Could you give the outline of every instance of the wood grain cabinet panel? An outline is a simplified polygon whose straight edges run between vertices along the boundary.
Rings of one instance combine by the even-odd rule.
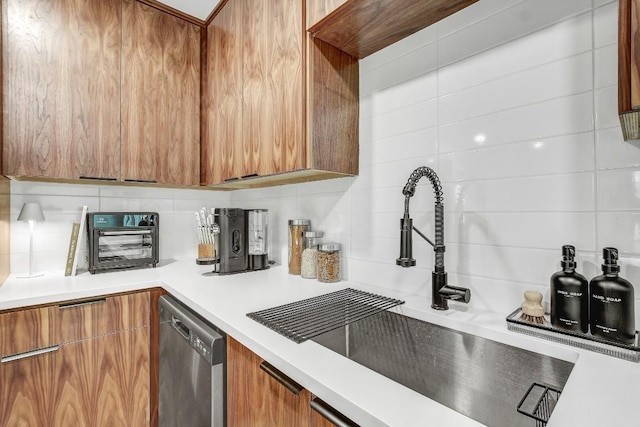
[[[195,25],[134,0],[122,0],[123,9],[122,106],[122,176],[125,181],[138,181],[180,185],[198,185],[200,178],[200,29]]]
[[[0,348],[4,357],[0,366],[0,426],[24,425],[29,426],[114,426],[118,425],[143,426],[151,425],[152,410],[158,406],[152,395],[157,394],[157,368],[153,374],[151,366],[157,366],[157,359],[152,363],[152,350],[157,344],[157,331],[151,324],[151,294],[147,291],[105,297],[104,299],[74,301],[69,304],[64,304],[0,313]],[[4,356],[42,349],[49,346],[45,354],[32,354],[17,360],[8,359]],[[155,302],[159,293],[154,290]]]
[[[148,292],[139,292],[137,293],[82,300],[58,305],[56,312],[58,317],[57,322],[61,326],[58,331],[57,343],[67,343],[118,332],[149,325],[150,299]]]
[[[418,31],[478,1],[473,0],[348,0],[333,12],[309,28],[310,32],[316,37],[330,44],[352,56],[361,59]]]
[[[2,4],[3,94],[3,174],[10,176],[26,176],[77,179],[82,176],[117,179],[120,172],[120,0],[87,1],[83,0],[4,0]]]
[[[7,312],[0,314],[0,357],[31,351],[57,344],[55,341],[54,330],[54,319],[51,306],[21,310]]]
[[[640,139],[640,0],[619,0],[618,72],[618,108],[622,132],[625,140],[635,140]]]
[[[203,133],[202,184],[234,188],[256,187],[358,174],[358,61],[329,45],[318,47],[307,33],[303,2],[292,0],[269,2],[254,0],[228,0],[209,26],[206,57],[207,71],[203,84],[206,107],[203,111]],[[230,58],[227,69],[217,65],[221,60]],[[320,10],[332,7],[329,0]]]
[[[207,28],[207,48],[204,74],[207,78],[203,83],[207,89],[203,93],[203,138],[201,164],[202,183],[218,183],[244,175],[243,168],[242,103],[243,43],[244,31],[239,30],[243,25],[242,1],[232,0],[223,7]]]
[[[227,368],[228,388],[227,392],[228,406],[228,425],[237,427],[286,426],[296,427],[309,425],[310,419],[310,393],[303,389],[299,395],[295,395],[261,369],[260,364],[264,361],[254,353],[230,337],[227,337]]]
[[[149,401],[149,361],[150,357],[149,336],[149,327],[95,338],[61,346],[60,351],[53,356],[53,400],[55,404],[52,409],[54,425],[59,426],[81,425],[105,427],[119,425],[146,426],[150,424]]]
[[[0,364],[0,426],[44,426],[51,425],[51,405],[52,355],[49,353]]]

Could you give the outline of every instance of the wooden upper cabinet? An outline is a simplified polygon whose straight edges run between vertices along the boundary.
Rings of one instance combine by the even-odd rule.
[[[635,140],[640,139],[640,0],[619,0],[619,38],[618,47],[619,51],[618,70],[618,108],[624,140]]]
[[[10,176],[30,176],[77,179],[82,176],[117,179],[120,171],[120,0],[87,1],[83,0],[6,0],[2,2],[3,98],[3,174]]]
[[[331,13],[348,0],[306,0],[306,28],[309,28],[324,18]]]
[[[304,83],[303,42],[302,22],[303,12],[301,0],[285,0],[264,2],[264,0],[243,0],[243,26],[245,33],[243,47],[244,58],[243,71],[243,176],[256,175],[262,176],[301,169],[304,143],[303,139],[304,121],[303,87]]]
[[[206,69],[203,141],[202,180],[203,184],[214,184],[243,177],[271,175],[304,168],[304,68],[302,18],[302,3],[298,0],[289,0],[266,2],[262,0],[229,0],[212,21],[208,28]]]
[[[227,188],[245,188],[358,174],[358,67],[357,60],[329,45],[316,43],[306,31],[305,9],[299,0],[268,2],[257,0],[228,0],[210,24],[208,31],[206,76],[203,82],[205,105],[203,113],[202,185],[221,184]],[[325,5],[316,8],[318,14],[331,7]]]
[[[361,59],[462,9],[478,1],[473,0],[347,0],[322,20],[310,26],[309,31],[316,37],[336,47],[354,57]],[[323,2],[320,0],[312,0],[312,2]],[[329,0],[324,0],[324,2],[333,3]]]
[[[200,29],[195,25],[133,0],[122,0],[123,9],[122,40],[123,47],[122,66],[122,179],[126,181],[137,181],[181,185],[198,185],[200,177]]]
[[[218,183],[244,175],[243,169],[242,108],[242,87],[243,55],[242,51],[244,31],[241,31],[243,14],[242,1],[228,1],[207,27],[207,50],[203,63],[204,86],[208,89],[203,91],[203,131],[201,165],[202,183]]]

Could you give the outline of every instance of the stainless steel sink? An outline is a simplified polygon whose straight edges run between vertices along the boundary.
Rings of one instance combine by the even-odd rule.
[[[533,383],[547,384],[561,390],[569,377],[574,364],[566,361],[543,355],[391,312],[385,311],[338,329],[319,335],[312,340],[483,424],[490,426],[536,426],[535,420],[517,412],[516,408]]]

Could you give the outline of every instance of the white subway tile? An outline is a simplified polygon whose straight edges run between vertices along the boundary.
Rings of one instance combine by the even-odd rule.
[[[598,215],[598,248],[609,247],[617,247],[621,253],[629,253],[637,256],[640,252],[640,212],[600,212]]]
[[[373,164],[412,159],[417,157],[434,156],[437,154],[438,139],[436,126],[431,128],[424,129],[373,141],[367,151],[370,153],[370,162]]]
[[[33,196],[40,195],[67,196],[97,197],[99,194],[99,186],[95,185],[81,185],[54,183],[10,180],[11,194],[20,194]]]
[[[436,42],[436,26],[430,26],[399,41],[390,46],[375,53],[359,61],[359,69],[361,75],[366,74],[399,58],[413,53],[423,47]]]
[[[595,157],[598,169],[610,169],[632,167],[640,167],[640,141],[624,141],[622,135],[621,127],[617,126],[609,128],[596,130],[596,152]]]
[[[618,2],[616,1],[607,4],[601,7],[596,8],[593,13],[594,19],[594,47],[597,48],[617,43],[618,36],[617,32],[618,28]]]
[[[510,142],[531,140],[535,138],[542,138],[557,135],[582,132],[593,129],[593,96],[591,92],[546,101],[445,125],[439,126],[439,153],[444,153],[494,145],[498,145]]]
[[[583,14],[576,17],[551,26],[543,31],[539,31],[444,67],[439,70],[439,95],[443,95],[455,92],[511,74],[591,50],[592,44],[592,23],[591,14]]]
[[[371,128],[371,139],[376,140],[432,127],[437,125],[437,106],[438,104],[436,100],[428,100],[422,102],[372,117]]]
[[[432,99],[437,97],[437,72],[427,72],[412,79],[398,83],[392,87],[380,90],[373,93],[369,96],[371,105],[371,116],[376,116],[415,104]]]
[[[598,211],[604,211],[635,210],[640,209],[640,169],[634,167],[633,169],[598,171],[597,176],[598,204]]]
[[[595,72],[594,79],[594,86],[596,89],[610,86],[616,86],[618,82],[618,70],[617,66],[618,60],[618,47],[616,43],[612,45],[608,45],[594,50],[594,66]]]
[[[488,213],[454,213],[446,214],[445,223],[445,239],[446,243],[475,244],[502,246],[506,251],[511,247],[524,247],[536,249],[554,249],[570,243],[580,250],[591,251],[596,250],[595,239],[595,214],[583,212],[522,212],[514,213],[490,212]]]
[[[475,3],[449,16],[438,22],[438,38],[442,38],[452,33],[460,30],[466,27],[488,18],[503,10],[513,6],[515,3],[525,1],[523,0],[484,0]]]
[[[546,0],[529,0],[516,3],[511,7],[452,33],[439,41],[438,62],[440,66],[448,64],[518,38],[589,10],[591,6],[591,0],[576,0],[568,1]]]
[[[587,132],[556,137],[542,138],[533,141],[502,145],[469,151],[458,152],[441,155],[439,165],[441,173],[440,178],[447,182],[515,177],[565,173],[593,170],[594,148],[594,136],[592,132]],[[495,167],[486,167],[493,163],[499,166]]]
[[[557,61],[514,74],[439,98],[439,123],[444,124],[525,105],[584,92],[592,88],[592,55],[590,51],[582,54]]]
[[[173,199],[173,194],[175,190],[170,188],[163,188],[147,186],[100,186],[100,197],[107,197],[130,198],[153,199]]]
[[[364,95],[370,94],[402,83],[416,78],[429,72],[437,69],[437,47],[435,43],[424,46],[416,50],[378,67],[363,75],[365,78],[360,81],[360,92]]]
[[[553,212],[572,211],[576,212],[593,211],[595,207],[593,173],[577,173],[574,174],[478,181],[459,183],[445,183],[443,187],[447,212]]]
[[[596,129],[600,129],[619,126],[620,125],[618,113],[618,93],[617,86],[613,87],[608,87],[595,90],[595,121]]]

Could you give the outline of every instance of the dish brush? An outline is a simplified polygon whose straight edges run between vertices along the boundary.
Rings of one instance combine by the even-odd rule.
[[[543,297],[541,293],[536,291],[525,291],[524,296],[525,300],[522,305],[522,313],[520,318],[530,323],[539,324],[544,324],[545,320],[544,315],[544,308],[541,303]]]

